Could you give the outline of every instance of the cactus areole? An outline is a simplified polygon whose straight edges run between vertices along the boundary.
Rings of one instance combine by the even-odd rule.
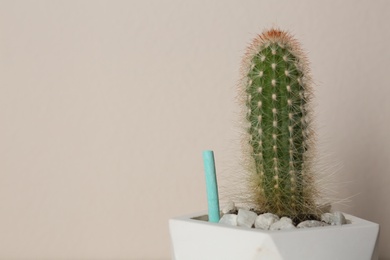
[[[311,118],[310,101],[312,96],[311,85],[307,60],[298,43],[290,34],[276,29],[271,29],[256,37],[248,48],[242,64],[242,79],[240,91],[245,110],[246,132],[244,139],[245,155],[245,165],[247,165],[249,197],[255,208],[264,212],[269,212],[282,216],[296,217],[316,214],[315,198],[317,191],[314,185],[312,166],[313,149],[314,142]]]

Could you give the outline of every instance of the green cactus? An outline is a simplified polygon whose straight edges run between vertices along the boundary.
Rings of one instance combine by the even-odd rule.
[[[300,217],[317,213],[315,201],[318,193],[313,179],[312,164],[314,137],[312,129],[310,102],[312,96],[310,79],[307,60],[298,43],[290,34],[276,29],[272,29],[256,37],[248,49],[243,61],[242,72],[243,79],[241,92],[245,106],[245,116],[248,126],[244,142],[248,146],[246,158],[249,174],[249,187],[253,204],[257,210],[274,213],[280,216]]]

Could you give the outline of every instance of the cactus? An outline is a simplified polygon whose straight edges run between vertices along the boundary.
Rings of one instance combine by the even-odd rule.
[[[271,29],[257,36],[249,47],[243,61],[241,90],[243,106],[245,110],[245,119],[248,125],[244,140],[246,145],[245,164],[248,168],[248,185],[251,201],[255,209],[265,212],[270,212],[280,216],[301,217],[318,213],[316,207],[316,201],[317,191],[313,177],[313,159],[314,137],[310,105],[312,96],[311,85],[307,60],[298,43],[289,33],[275,29]]]

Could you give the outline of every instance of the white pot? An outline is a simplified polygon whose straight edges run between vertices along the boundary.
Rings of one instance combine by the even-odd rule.
[[[170,219],[169,224],[172,243],[173,259],[178,260],[244,260],[248,259],[281,260],[377,260],[377,240],[379,232],[379,225],[350,215],[344,214],[351,223],[346,225],[275,231],[269,231],[231,226],[207,222],[207,215],[199,213]]]

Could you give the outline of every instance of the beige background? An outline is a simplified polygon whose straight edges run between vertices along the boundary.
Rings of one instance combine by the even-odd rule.
[[[170,259],[168,221],[170,217],[206,209],[206,202],[201,153],[203,149],[214,149],[221,176],[237,161],[237,152],[231,141],[238,138],[236,126],[238,106],[233,102],[241,57],[250,39],[267,27],[276,25],[294,32],[308,52],[315,81],[321,150],[340,163],[334,182],[343,181],[338,198],[348,198],[348,202],[336,204],[336,208],[381,224],[380,259],[390,259],[390,205],[389,201],[390,173],[390,87],[389,83],[390,49],[390,1],[176,1],[0,1],[0,259]]]

